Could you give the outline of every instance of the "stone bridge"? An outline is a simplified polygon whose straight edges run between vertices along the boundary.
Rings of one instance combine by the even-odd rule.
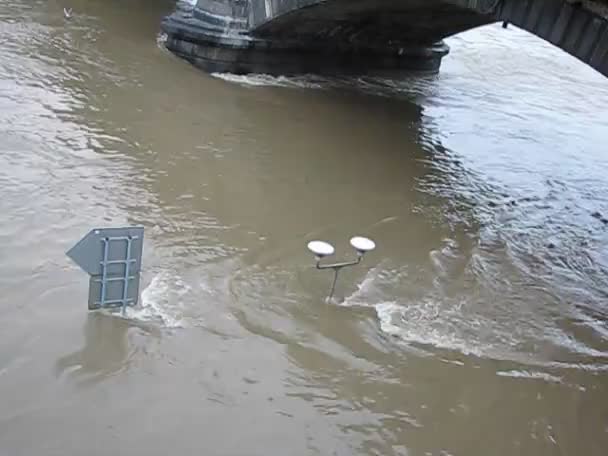
[[[511,23],[550,42],[608,76],[608,0],[292,0],[191,0],[179,2],[175,12],[163,20],[162,29],[167,35],[166,45],[168,49],[199,67],[211,72],[289,74],[308,73],[332,73],[381,74],[409,71],[436,72],[448,50],[442,39],[472,28],[495,22]]]

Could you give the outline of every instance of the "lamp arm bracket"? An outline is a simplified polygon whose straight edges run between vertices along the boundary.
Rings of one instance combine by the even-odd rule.
[[[316,268],[321,270],[326,269],[333,269],[337,270],[342,268],[345,267],[355,265],[360,263],[362,258],[361,256],[358,256],[356,260],[354,260],[343,262],[328,264],[321,264],[319,259],[316,264]]]

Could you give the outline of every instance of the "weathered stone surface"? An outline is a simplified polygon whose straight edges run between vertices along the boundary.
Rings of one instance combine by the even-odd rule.
[[[178,55],[209,71],[227,71],[239,73],[258,72],[277,74],[306,73],[357,73],[361,74],[412,71],[437,71],[448,48],[441,42],[445,38],[471,28],[498,21],[505,21],[527,30],[556,45],[605,74],[608,74],[608,17],[604,13],[605,2],[558,0],[198,0],[195,5],[180,4],[176,12],[164,20],[162,27],[168,36],[167,47]]]

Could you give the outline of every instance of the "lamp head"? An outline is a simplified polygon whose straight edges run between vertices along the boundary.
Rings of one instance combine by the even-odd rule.
[[[358,255],[361,256],[370,251],[374,250],[376,246],[374,242],[370,239],[361,236],[358,236],[351,238],[350,243],[352,247],[356,250]]]
[[[308,243],[307,247],[316,257],[318,259],[328,256],[332,255],[335,251],[334,247],[329,243],[322,241],[316,240]]]

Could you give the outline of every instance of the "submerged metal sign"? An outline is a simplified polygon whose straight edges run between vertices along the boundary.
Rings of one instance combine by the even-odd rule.
[[[137,304],[139,296],[139,288],[144,232],[144,227],[127,227],[123,228],[105,228],[93,229],[68,251],[67,255],[90,276],[88,306],[89,310],[104,308],[112,308],[132,306]]]

